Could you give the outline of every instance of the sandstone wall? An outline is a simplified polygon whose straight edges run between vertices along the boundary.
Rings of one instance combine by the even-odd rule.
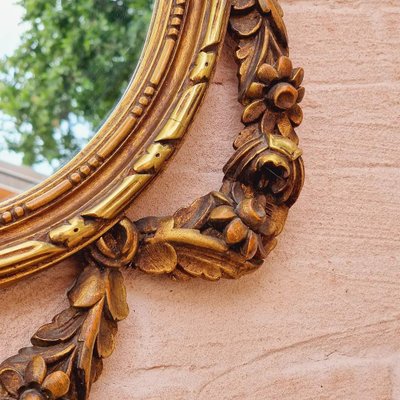
[[[289,32],[294,63],[305,67],[307,94],[303,104],[306,119],[299,131],[307,169],[307,180],[302,196],[292,211],[277,248],[260,271],[237,282],[225,281],[213,284],[199,280],[179,284],[163,279],[153,279],[131,271],[126,274],[131,315],[120,326],[116,353],[105,363],[104,375],[94,388],[92,398],[99,400],[178,400],[182,399],[221,400],[303,400],[307,399],[368,400],[400,399],[400,7],[400,0],[282,0]],[[240,128],[240,108],[236,101],[235,65],[226,49],[206,101],[182,149],[154,186],[142,196],[129,213],[134,217],[168,213],[219,186],[224,162],[232,154],[231,143]],[[2,360],[24,345],[38,326],[47,322],[67,304],[64,295],[78,268],[66,264],[0,293],[0,356]]]

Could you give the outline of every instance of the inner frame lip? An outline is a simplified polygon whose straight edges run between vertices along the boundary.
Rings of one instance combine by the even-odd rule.
[[[94,153],[95,148],[98,144],[103,136],[111,133],[106,131],[111,129],[112,124],[115,120],[115,115],[122,111],[124,99],[128,96],[130,91],[137,85],[136,81],[141,70],[149,57],[149,53],[151,38],[157,16],[160,11],[160,3],[165,3],[165,0],[154,0],[153,11],[151,19],[146,36],[139,58],[126,88],[111,110],[108,112],[100,126],[86,145],[68,162],[42,181],[35,184],[33,187],[0,202],[0,214],[16,203],[20,203],[25,201],[39,192],[43,192],[56,180],[61,177],[62,178],[73,172],[76,168],[76,164],[83,159],[85,153]],[[1,220],[0,222],[0,233],[2,228]]]

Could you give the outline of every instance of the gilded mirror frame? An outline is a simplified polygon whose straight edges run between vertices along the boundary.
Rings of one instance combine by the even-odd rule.
[[[159,172],[178,147],[202,100],[213,72],[225,33],[229,10],[226,0],[210,0],[202,2],[191,0],[163,0],[156,3],[152,22],[142,58],[125,94],[94,138],[73,160],[41,184],[26,192],[0,204],[0,264],[0,286],[10,283],[44,269],[75,253],[94,241],[113,226],[129,204]]]
[[[222,278],[235,279],[258,269],[275,246],[277,236],[282,232],[289,210],[297,200],[304,182],[304,168],[295,128],[301,124],[303,115],[299,104],[304,97],[303,68],[294,68],[289,56],[287,32],[283,20],[283,12],[277,0],[160,0],[157,4],[144,54],[134,77],[122,99],[99,132],[86,148],[69,164],[44,183],[24,194],[0,205],[0,233],[2,240],[0,250],[0,288],[45,269],[78,252],[82,270],[68,294],[69,307],[36,332],[31,339],[32,346],[23,349],[0,365],[0,399],[23,399],[29,394],[54,399],[87,399],[92,385],[100,376],[103,361],[114,351],[118,322],[126,318],[129,312],[122,271],[124,267],[136,269],[151,275],[165,275],[176,280],[186,280],[197,276],[214,282]],[[243,107],[242,119],[243,127],[234,142],[234,153],[224,168],[224,178],[221,188],[202,197],[168,217],[146,217],[134,222],[123,215],[135,198],[166,164],[180,143],[204,98],[228,29],[236,46],[235,55],[238,66],[239,100]]]

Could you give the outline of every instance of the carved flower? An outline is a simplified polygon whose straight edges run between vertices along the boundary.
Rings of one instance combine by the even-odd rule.
[[[277,204],[291,204],[298,195],[303,183],[303,171],[301,157],[300,159],[301,152],[293,141],[278,135],[267,135],[266,138],[261,137],[250,140],[238,149],[228,162],[224,168],[225,175],[231,182],[238,181],[250,186],[255,195],[260,194],[266,195],[272,201]]]
[[[42,356],[37,355],[30,361],[25,370],[23,376],[15,370],[11,369],[3,370],[0,376],[0,393],[5,392],[4,396],[9,397],[0,397],[6,399],[33,400],[53,400],[60,399],[68,393],[70,386],[70,380],[67,374],[62,371],[56,371],[47,375],[47,367],[45,361]]]
[[[233,190],[238,202],[236,207],[225,205],[218,206],[210,213],[209,220],[210,225],[222,232],[226,243],[230,246],[238,247],[242,255],[248,260],[255,258],[260,260],[265,258],[275,245],[273,238],[280,229],[276,224],[282,221],[282,225],[287,216],[275,208],[278,212],[273,215],[266,211],[271,209],[267,205],[266,197],[262,195],[254,197],[250,191],[245,192],[243,184],[235,183]]]
[[[254,122],[263,116],[262,123],[262,129],[264,133],[274,133],[276,127],[281,135],[289,138],[296,143],[298,143],[297,135],[294,131],[294,127],[300,126],[303,118],[303,114],[301,108],[298,103],[302,101],[306,90],[301,86],[304,76],[304,70],[301,68],[293,68],[291,60],[285,56],[281,56],[274,66],[266,63],[261,65],[258,70],[257,75],[260,82],[255,82],[251,84],[248,90],[247,96],[254,100],[245,108],[242,119],[244,123],[248,124]]]

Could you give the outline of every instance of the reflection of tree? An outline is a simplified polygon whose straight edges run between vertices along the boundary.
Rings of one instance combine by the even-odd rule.
[[[8,150],[24,153],[23,163],[30,165],[46,160],[56,166],[70,158],[84,142],[88,134],[100,124],[122,92],[140,55],[150,19],[153,0],[18,0],[25,10],[23,21],[28,27],[21,39],[21,44],[14,54],[0,61],[0,106],[3,129],[10,128],[10,118],[12,129],[8,129],[6,139]]]

